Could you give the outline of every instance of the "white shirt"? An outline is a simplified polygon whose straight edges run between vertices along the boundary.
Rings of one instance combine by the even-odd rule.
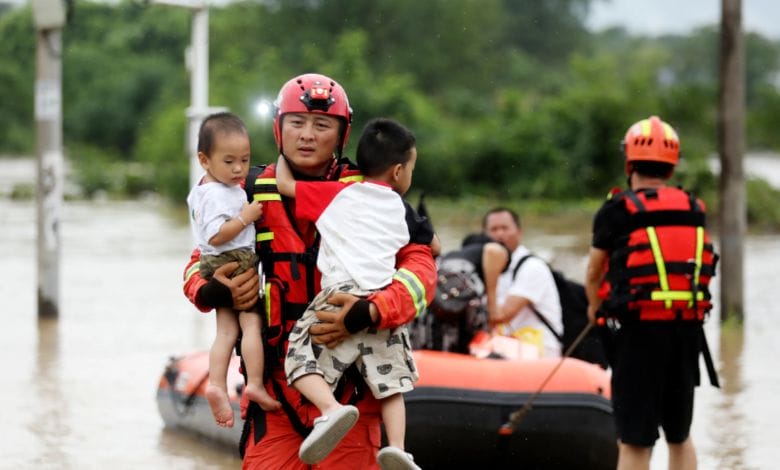
[[[406,208],[400,195],[387,185],[371,182],[362,182],[347,184],[336,182],[297,182],[296,183],[296,212],[299,217],[314,221],[322,238],[316,263],[322,275],[321,284],[323,288],[353,279],[361,289],[368,290],[378,289],[390,284],[396,269],[396,254],[410,240],[409,229],[406,219]]]
[[[192,188],[187,198],[187,202],[190,210],[190,217],[193,236],[202,254],[209,255],[216,255],[236,248],[254,248],[255,234],[254,225],[251,223],[246,227],[233,239],[221,245],[211,246],[208,241],[219,231],[221,226],[228,220],[238,216],[247,198],[244,189],[237,185],[229,186],[219,182],[207,182]]]
[[[551,271],[545,261],[534,256],[526,260],[519,269],[516,276],[512,279],[514,269],[522,258],[531,252],[521,244],[512,254],[509,268],[499,276],[497,284],[497,303],[500,308],[509,296],[523,297],[529,300],[536,310],[546,318],[558,334],[563,334],[562,314],[559,296]],[[511,319],[505,329],[501,333],[509,336],[520,328],[529,327],[536,329],[543,335],[544,357],[561,357],[561,344],[532,310],[530,306],[526,306]]]

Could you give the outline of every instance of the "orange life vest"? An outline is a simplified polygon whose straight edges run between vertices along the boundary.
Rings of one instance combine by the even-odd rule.
[[[307,306],[319,291],[321,275],[316,266],[320,238],[318,233],[309,241],[299,231],[291,205],[285,203],[277,188],[275,176],[275,164],[264,168],[254,179],[248,179],[247,193],[252,195],[253,200],[263,203],[263,213],[261,221],[256,226],[256,250],[262,264],[265,294],[266,342],[278,352],[276,359],[283,362],[287,337],[296,320],[300,318]],[[329,175],[328,180],[350,181],[363,178],[357,170],[346,164],[339,164],[334,167]]]
[[[627,190],[614,196],[622,199],[629,214],[629,232],[625,247],[611,252],[607,277],[611,287],[606,307],[608,311],[624,314],[628,312],[638,312],[640,320],[703,320],[705,315],[712,307],[709,286],[710,279],[714,276],[717,257],[705,227],[705,210],[703,202],[679,188],[663,187],[656,189]]]

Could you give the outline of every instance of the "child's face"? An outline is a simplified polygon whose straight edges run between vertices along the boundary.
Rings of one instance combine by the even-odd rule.
[[[217,134],[211,151],[209,155],[199,152],[198,157],[203,168],[213,179],[227,185],[236,185],[241,183],[247,176],[250,163],[250,145],[248,136],[240,132],[223,132]]]
[[[394,188],[399,194],[404,195],[410,188],[412,181],[412,177],[416,162],[417,156],[417,151],[415,146],[410,149],[411,155],[410,159],[403,165],[401,165],[397,173],[396,180]]]

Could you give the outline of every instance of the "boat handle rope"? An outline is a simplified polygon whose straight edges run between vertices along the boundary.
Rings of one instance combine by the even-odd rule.
[[[589,322],[565,351],[560,360],[534,393],[529,397],[522,407],[510,413],[508,421],[499,428],[498,433],[501,436],[509,436],[513,434],[526,414],[531,410],[534,401],[541,393],[546,385],[556,373],[563,363],[572,353],[580,343],[588,334],[595,323]]]

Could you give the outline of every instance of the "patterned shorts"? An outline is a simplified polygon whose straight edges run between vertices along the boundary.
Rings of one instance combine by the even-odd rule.
[[[285,370],[290,384],[302,376],[314,373],[321,375],[334,390],[339,379],[351,364],[355,363],[375,397],[379,399],[412,390],[419,377],[414,361],[406,327],[402,326],[391,330],[370,328],[354,334],[334,349],[312,343],[308,334],[309,327],[318,322],[314,311],[334,311],[338,309],[325,300],[337,292],[344,292],[363,297],[371,293],[360,289],[351,281],[330,287],[320,292],[314,299],[290,333],[288,351],[285,363]]]
[[[233,273],[233,277],[249,269],[257,267],[258,262],[258,258],[253,248],[240,248],[238,249],[230,250],[217,255],[201,255],[200,260],[200,275],[205,279],[211,279],[215,270],[226,263],[235,261],[239,263],[239,268]]]

